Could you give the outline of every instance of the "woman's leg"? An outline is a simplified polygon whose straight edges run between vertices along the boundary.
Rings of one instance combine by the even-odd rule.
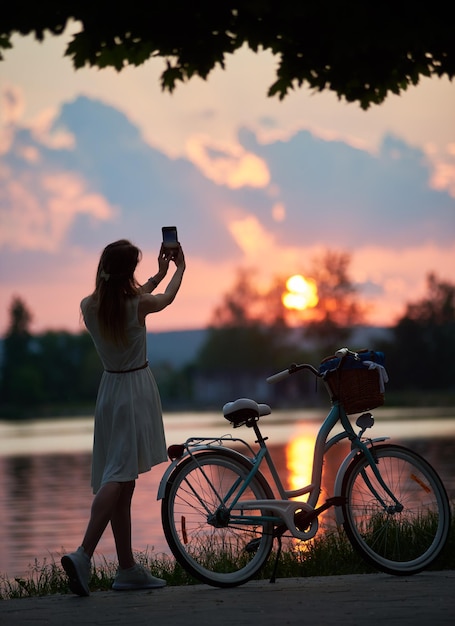
[[[122,491],[112,511],[110,520],[115,542],[119,565],[120,569],[127,569],[133,567],[135,563],[132,551],[131,532],[131,502],[135,487],[135,481],[130,481],[123,484]]]
[[[104,484],[96,494],[91,507],[91,515],[81,547],[76,552],[62,556],[61,561],[62,565],[69,578],[69,588],[75,593],[82,596],[88,596],[91,567],[91,558],[110,520],[114,535],[120,569],[129,571],[135,564],[132,552],[131,539],[131,501],[135,486],[135,480],[127,482],[112,482]],[[117,583],[118,588],[149,588],[163,586],[166,582],[154,578],[148,573],[144,580],[125,581]]]
[[[111,523],[116,545],[119,567],[112,586],[113,589],[119,591],[143,589],[154,589],[163,587],[167,584],[165,580],[152,576],[149,569],[139,564],[136,564],[133,556],[131,542],[131,503],[136,481],[125,483],[121,494],[112,512],[111,519]]]
[[[91,572],[91,558],[96,547],[111,517],[113,511],[122,494],[124,483],[118,483],[113,482],[104,484],[97,493],[92,503],[91,514],[83,542],[76,552],[64,555],[61,560],[62,565],[68,576],[70,590],[81,596],[88,596],[90,592],[89,588],[89,584]]]
[[[92,503],[90,520],[82,543],[85,553],[91,558],[97,545],[99,542],[111,518],[123,491],[124,485],[129,483],[110,482],[101,486]]]

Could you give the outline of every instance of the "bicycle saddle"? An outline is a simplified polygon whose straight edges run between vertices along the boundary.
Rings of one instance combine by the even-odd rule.
[[[254,400],[247,398],[242,398],[226,403],[223,407],[223,414],[226,419],[233,424],[234,427],[239,427],[243,425],[252,426],[254,422],[258,421],[261,416],[271,414],[271,408],[266,404],[259,404]]]

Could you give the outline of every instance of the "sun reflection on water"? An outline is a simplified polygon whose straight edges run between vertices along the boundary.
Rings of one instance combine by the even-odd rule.
[[[289,473],[288,478],[289,486],[291,490],[297,490],[311,483],[314,441],[314,436],[305,434],[301,434],[289,442],[286,447],[286,467]],[[307,498],[305,495],[301,498]]]

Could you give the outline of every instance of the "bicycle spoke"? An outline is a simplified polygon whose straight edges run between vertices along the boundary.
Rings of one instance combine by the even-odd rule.
[[[383,445],[374,449],[378,462],[377,466],[384,482],[400,505],[396,505],[376,476],[364,457],[360,457],[347,472],[344,486],[347,503],[344,509],[346,531],[352,543],[368,561],[384,571],[396,574],[417,573],[432,563],[444,547],[449,531],[450,512],[446,494],[438,476],[426,461],[411,451],[399,446]]]
[[[204,582],[218,586],[230,586],[241,584],[253,576],[260,569],[270,553],[273,540],[270,522],[260,521],[261,510],[248,511],[246,515],[231,514],[225,504],[244,481],[251,467],[246,461],[240,461],[234,454],[202,453],[182,464],[171,481],[162,509],[163,525],[168,542],[176,558],[188,571]],[[245,500],[263,500],[270,497],[269,487],[257,474],[242,495]],[[253,551],[247,549],[254,537],[259,539],[257,549]]]

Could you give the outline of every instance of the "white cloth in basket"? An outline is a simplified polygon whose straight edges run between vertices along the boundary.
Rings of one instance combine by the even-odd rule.
[[[387,372],[384,366],[372,361],[363,361],[363,364],[368,367],[369,370],[377,369],[379,375],[380,389],[381,393],[385,393],[385,383],[387,383],[389,379]]]

